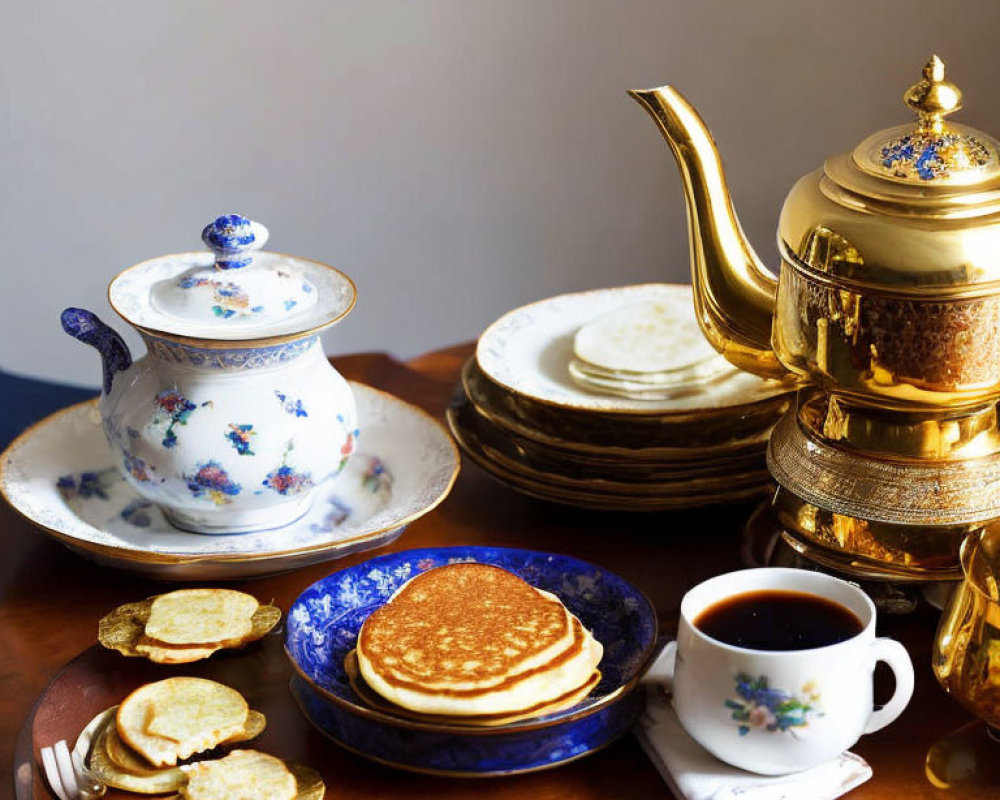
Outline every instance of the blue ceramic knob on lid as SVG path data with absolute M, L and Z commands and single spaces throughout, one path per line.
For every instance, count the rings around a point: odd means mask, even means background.
M 215 268 L 220 269 L 236 269 L 248 266 L 253 260 L 253 251 L 258 250 L 266 243 L 269 234 L 265 226 L 237 214 L 220 215 L 202 231 L 202 240 L 215 255 Z

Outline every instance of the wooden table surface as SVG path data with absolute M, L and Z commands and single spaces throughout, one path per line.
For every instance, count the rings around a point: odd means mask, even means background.
M 432 545 L 488 543 L 568 553 L 604 565 L 638 585 L 655 602 L 663 631 L 674 632 L 681 597 L 689 587 L 712 575 L 741 567 L 739 552 L 741 528 L 752 507 L 744 505 L 681 513 L 639 514 L 601 513 L 573 509 L 526 498 L 494 481 L 466 460 L 452 493 L 439 508 L 411 525 L 401 538 L 384 550 L 364 553 L 279 576 L 234 584 L 287 609 L 300 591 L 327 573 L 380 552 Z M 170 585 L 94 566 L 45 536 L 0 503 L 0 666 L 0 797 L 6 796 L 15 779 L 15 744 L 36 699 L 65 665 L 95 643 L 97 621 L 113 606 L 169 589 Z M 289 738 L 307 749 L 310 765 L 323 771 L 331 798 L 531 798 L 543 800 L 578 798 L 670 798 L 670 793 L 631 735 L 589 758 L 552 770 L 523 776 L 473 781 L 412 775 L 371 763 L 345 752 L 310 729 L 304 718 L 288 715 Z M 872 763 L 874 779 L 850 793 L 852 800 L 941 798 L 959 796 L 932 788 L 923 776 L 924 753 L 937 738 L 971 719 L 938 686 L 928 666 L 937 613 L 926 607 L 904 617 L 881 617 L 878 634 L 902 640 L 913 658 L 917 679 L 913 702 L 897 723 L 860 741 L 854 749 Z M 402 364 L 378 353 L 334 358 L 344 375 L 394 393 L 442 418 L 461 365 L 473 348 L 465 345 L 430 354 Z M 30 762 L 30 737 L 22 737 L 17 751 Z M 876 695 L 887 696 L 889 687 L 877 683 Z M 36 797 L 47 797 L 39 787 Z

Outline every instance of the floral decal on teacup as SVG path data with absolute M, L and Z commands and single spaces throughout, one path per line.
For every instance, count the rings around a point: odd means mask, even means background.
M 790 732 L 794 734 L 794 729 L 807 727 L 812 715 L 822 715 L 819 705 L 820 693 L 815 683 L 811 681 L 804 684 L 797 695 L 784 690 L 770 687 L 766 674 L 755 677 L 740 672 L 735 677 L 735 688 L 736 698 L 727 698 L 723 705 L 732 712 L 732 719 L 738 723 L 738 731 L 741 736 L 747 735 L 751 729 L 759 729 L 771 732 Z

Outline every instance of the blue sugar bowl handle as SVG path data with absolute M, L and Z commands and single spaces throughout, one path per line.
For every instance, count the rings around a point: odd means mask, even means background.
M 71 307 L 64 310 L 61 315 L 61 323 L 64 331 L 71 336 L 97 349 L 102 359 L 103 373 L 102 387 L 106 395 L 110 393 L 114 375 L 128 369 L 132 363 L 132 358 L 128 347 L 120 335 L 104 323 L 93 313 L 84 309 Z
M 203 243 L 215 254 L 215 267 L 220 270 L 239 269 L 250 265 L 253 260 L 253 253 L 265 244 L 269 235 L 265 226 L 238 214 L 221 215 L 203 229 L 202 236 Z

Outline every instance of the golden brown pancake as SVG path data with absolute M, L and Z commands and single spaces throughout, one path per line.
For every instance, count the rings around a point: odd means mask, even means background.
M 561 602 L 543 597 L 532 586 L 506 570 L 483 564 L 459 563 L 427 571 L 409 581 L 389 602 L 370 615 L 361 628 L 357 649 L 390 684 L 415 685 L 424 689 L 457 687 L 480 688 L 497 685 L 508 676 L 529 668 L 533 657 L 544 655 L 549 648 L 559 647 L 572 636 L 571 623 Z
M 604 649 L 555 596 L 536 589 L 506 570 L 483 564 L 460 563 L 431 570 L 412 579 L 364 622 L 356 645 L 359 671 L 370 688 L 392 703 L 422 714 L 485 716 L 520 714 L 526 709 L 548 705 L 581 687 L 591 678 Z

